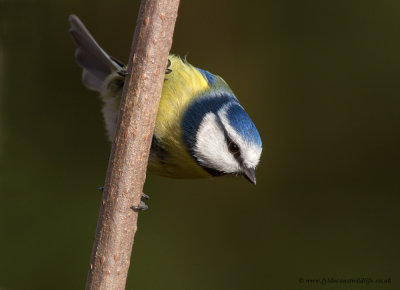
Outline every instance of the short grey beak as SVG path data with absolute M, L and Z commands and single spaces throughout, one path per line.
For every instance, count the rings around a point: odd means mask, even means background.
M 255 170 L 252 168 L 245 168 L 247 167 L 243 168 L 243 174 L 245 178 L 255 185 L 256 183 L 256 177 Z

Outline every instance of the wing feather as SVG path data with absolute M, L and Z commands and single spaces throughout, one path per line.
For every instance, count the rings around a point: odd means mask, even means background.
M 100 92 L 104 81 L 107 76 L 114 71 L 122 68 L 121 64 L 108 55 L 98 44 L 82 22 L 76 15 L 70 15 L 69 20 L 71 27 L 69 31 L 77 47 L 75 55 L 76 60 L 79 66 L 83 69 L 82 74 L 82 83 L 88 88 Z

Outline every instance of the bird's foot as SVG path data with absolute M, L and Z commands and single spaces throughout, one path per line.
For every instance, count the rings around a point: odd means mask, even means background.
M 125 77 L 128 73 L 126 69 L 122 69 L 118 71 L 117 72 L 120 76 Z
M 171 63 L 170 58 L 169 60 L 168 58 L 168 63 L 165 71 L 165 75 L 169 74 L 173 71 L 170 69 Z M 164 78 L 164 80 L 167 80 L 167 78 Z
M 143 192 L 141 196 L 141 200 L 144 201 L 151 199 L 150 198 L 150 196 L 149 196 Z
M 131 209 L 135 211 L 144 211 L 148 209 L 148 206 L 144 203 L 146 202 L 142 201 L 138 204 L 140 205 L 135 206 L 131 206 Z
M 132 206 L 131 209 L 135 211 L 144 211 L 148 209 L 148 207 L 145 202 L 145 201 L 150 199 L 150 197 L 144 193 L 142 193 L 141 198 L 141 202 L 136 206 Z
M 148 207 L 145 202 L 145 201 L 151 199 L 149 198 L 151 197 L 144 193 L 142 193 L 141 198 L 141 202 L 136 206 L 132 206 L 131 209 L 133 209 L 135 211 L 144 211 L 148 209 Z M 104 191 L 104 187 L 103 188 L 102 186 L 98 187 L 99 192 L 100 191 Z
M 170 70 L 171 62 L 169 58 L 168 61 L 166 69 L 165 74 L 168 74 L 172 72 L 171 68 Z

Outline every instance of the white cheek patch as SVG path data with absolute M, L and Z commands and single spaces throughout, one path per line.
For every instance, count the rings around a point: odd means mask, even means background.
M 220 126 L 216 116 L 214 113 L 207 113 L 205 116 L 198 130 L 196 138 L 196 144 L 194 149 L 195 153 L 195 156 L 199 163 L 207 167 L 227 173 L 234 173 L 240 171 L 240 166 L 238 162 L 229 151 L 227 145 L 223 129 Z
M 245 147 L 246 145 L 248 146 L 244 148 L 246 149 L 242 149 L 241 154 L 243 158 L 243 162 L 246 167 L 251 168 L 256 168 L 259 162 L 262 150 L 262 148 L 257 146 L 252 145 L 248 145 L 248 143 L 245 143 Z

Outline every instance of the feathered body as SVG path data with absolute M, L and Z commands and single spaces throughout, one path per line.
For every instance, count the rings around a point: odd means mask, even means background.
M 210 175 L 196 164 L 195 160 L 190 156 L 183 142 L 183 134 L 181 121 L 186 110 L 189 105 L 197 96 L 206 91 L 209 87 L 207 82 L 199 71 L 176 56 L 170 56 L 171 65 L 170 66 L 171 72 L 166 77 L 159 106 L 148 167 L 149 172 L 168 177 L 179 177 L 184 178 L 207 177 Z M 113 140 L 116 128 L 116 119 L 118 115 L 120 100 L 124 78 L 116 72 L 108 77 L 104 83 L 104 87 L 101 93 L 101 97 L 104 102 L 103 112 L 110 141 Z
M 206 71 L 193 66 L 176 56 L 170 54 L 167 74 L 164 83 L 155 126 L 148 167 L 149 172 L 168 177 L 177 178 L 199 178 L 229 174 L 244 175 L 255 184 L 254 168 L 258 165 L 261 152 L 261 140 L 255 126 L 229 87 L 223 79 Z M 103 112 L 108 136 L 111 142 L 114 138 L 122 91 L 125 77 L 122 72 L 126 69 L 121 63 L 109 56 L 99 47 L 90 34 L 76 16 L 70 16 L 70 22 L 72 27 L 70 31 L 78 47 L 76 54 L 77 62 L 83 68 L 82 81 L 90 89 L 98 91 L 104 103 Z

